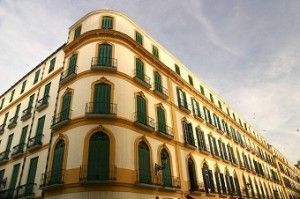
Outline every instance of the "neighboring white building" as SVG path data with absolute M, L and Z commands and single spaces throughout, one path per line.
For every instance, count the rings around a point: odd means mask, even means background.
M 109 10 L 97 10 L 87 14 L 70 27 L 68 41 L 26 75 L 0 97 L 0 188 L 0 198 L 53 198 L 57 199 L 70 198 L 74 199 L 85 198 L 175 199 L 182 198 L 299 198 L 299 170 L 289 164 L 280 153 L 272 147 L 218 95 L 190 71 L 176 58 L 124 14 Z

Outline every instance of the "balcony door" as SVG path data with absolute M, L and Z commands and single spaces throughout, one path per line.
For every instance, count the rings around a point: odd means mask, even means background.
M 100 66 L 102 66 L 111 67 L 112 65 L 112 46 L 108 44 L 100 44 L 98 47 L 98 63 L 96 63 Z
M 111 85 L 104 83 L 100 83 L 95 85 L 94 93 L 93 112 L 97 114 L 106 114 L 110 113 L 111 103 L 110 105 L 111 97 Z
M 50 182 L 50 184 L 61 184 L 62 182 L 62 178 L 63 162 L 64 152 L 65 144 L 63 140 L 60 140 L 56 145 L 54 150 L 52 166 Z
M 147 113 L 146 102 L 145 98 L 144 98 L 141 96 L 137 96 L 137 121 L 143 124 L 147 125 Z

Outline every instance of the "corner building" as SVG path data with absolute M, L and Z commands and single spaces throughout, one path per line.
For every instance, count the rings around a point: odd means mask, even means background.
M 1 140 L 0 149 L 0 198 L 36 198 L 63 199 L 98 198 L 119 199 L 123 198 L 138 199 L 218 198 L 299 198 L 299 170 L 287 162 L 259 133 L 230 108 L 228 104 L 203 82 L 194 76 L 185 66 L 125 15 L 111 10 L 98 10 L 87 14 L 70 27 L 68 41 L 54 52 L 1 96 L 0 101 Z M 289 173 L 284 175 L 278 164 L 282 164 Z

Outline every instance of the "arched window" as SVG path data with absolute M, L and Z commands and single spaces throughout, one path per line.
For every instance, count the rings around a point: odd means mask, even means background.
M 151 179 L 150 162 L 150 151 L 148 145 L 143 141 L 141 141 L 138 146 L 138 157 L 139 169 L 139 183 L 147 184 L 151 184 Z
M 68 76 L 72 74 L 76 73 L 77 61 L 78 54 L 77 56 L 77 54 L 73 54 L 69 59 L 69 63 L 66 76 Z
M 104 43 L 105 44 L 100 44 L 98 47 L 98 53 L 97 66 L 101 66 L 110 67 L 112 66 L 112 46 L 110 44 Z
M 190 185 L 190 191 L 195 191 L 199 190 L 197 179 L 197 177 L 195 167 L 194 160 L 193 162 L 192 158 L 189 158 L 188 161 L 188 170 Z
M 163 164 L 162 175 L 163 186 L 166 187 L 172 187 L 172 182 L 171 171 L 171 167 L 169 154 L 166 149 L 162 149 L 161 154 L 161 163 Z
M 237 175 L 238 174 L 234 173 L 234 178 L 235 190 L 235 194 L 239 195 L 240 197 L 241 195 L 240 186 Z
M 164 111 L 163 107 L 159 106 L 157 108 L 157 119 L 158 127 L 158 131 L 165 134 L 167 133 L 166 125 L 165 110 Z
M 52 165 L 51 176 L 50 180 L 50 184 L 60 184 L 62 183 L 63 165 L 64 151 L 65 145 L 64 140 L 60 139 L 55 146 L 54 151 Z
M 254 197 L 255 195 L 253 186 L 252 181 L 250 177 L 250 175 L 248 178 L 251 190 L 251 196 Z
M 94 181 L 98 181 L 109 180 L 109 153 L 110 143 L 109 138 L 105 133 L 101 132 L 97 132 L 90 137 L 89 144 L 88 162 L 87 169 L 87 180 Z
M 144 64 L 142 60 L 138 58 L 136 58 L 135 65 L 136 63 L 135 74 L 136 72 L 135 77 L 143 81 L 147 81 L 145 79 Z
M 94 91 L 93 111 L 93 113 L 98 114 L 108 114 L 112 112 L 111 109 L 111 85 L 106 83 L 97 83 L 99 84 L 95 84 Z
M 246 194 L 247 199 L 249 196 L 249 192 L 250 186 L 249 188 L 250 184 L 246 182 L 246 179 L 244 175 L 243 176 L 244 190 Z
M 217 166 L 215 173 L 215 178 L 217 186 L 218 192 L 220 194 L 226 194 L 226 187 L 223 172 L 222 174 Z
M 205 189 L 206 192 L 208 193 L 215 192 L 215 189 L 213 177 L 212 170 L 209 170 L 208 165 L 205 163 L 204 162 L 202 169 L 203 178 Z
M 137 118 L 136 118 L 138 122 L 143 124 L 146 125 L 147 125 L 147 105 L 146 100 L 142 95 L 138 95 L 137 98 Z

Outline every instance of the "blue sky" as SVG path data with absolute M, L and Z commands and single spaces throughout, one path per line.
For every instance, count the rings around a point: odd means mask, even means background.
M 177 0 L 150 0 L 122 0 L 72 1 L 50 0 L 40 1 L 36 0 L 20 1 L 0 0 L 0 66 L 1 70 L 0 83 L 0 93 L 2 93 L 20 78 L 62 44 L 66 41 L 68 29 L 77 19 L 89 12 L 96 9 L 108 8 L 122 11 L 136 22 L 176 56 L 189 68 L 212 87 L 220 95 L 239 113 L 258 129 L 267 140 L 284 154 L 290 161 L 295 162 L 300 159 L 300 91 L 300 11 L 300 1 L 294 0 L 267 0 L 263 1 L 249 0 L 242 1 L 194 0 L 181 1 Z

